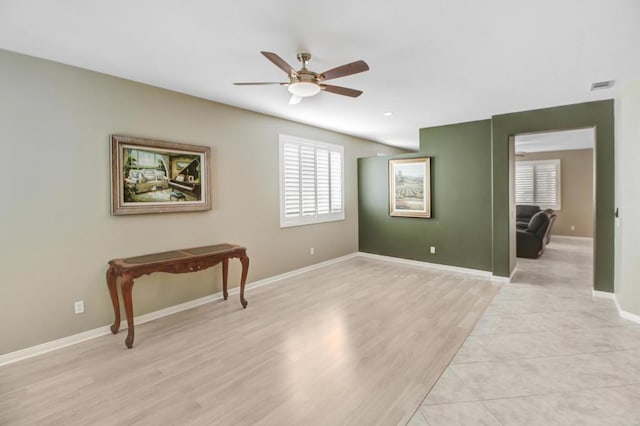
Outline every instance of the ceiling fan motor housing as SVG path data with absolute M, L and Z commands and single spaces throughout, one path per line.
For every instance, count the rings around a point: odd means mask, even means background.
M 321 91 L 321 87 L 320 87 L 317 74 L 307 69 L 306 66 L 311 58 L 310 53 L 302 52 L 297 54 L 297 59 L 302 63 L 302 67 L 295 75 L 290 73 L 290 83 L 288 87 L 289 92 L 295 96 L 306 97 L 314 96 Z

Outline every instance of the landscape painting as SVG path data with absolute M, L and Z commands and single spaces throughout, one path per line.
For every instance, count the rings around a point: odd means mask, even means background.
M 112 215 L 205 210 L 210 209 L 209 184 L 209 147 L 191 145 L 114 135 L 111 139 L 112 149 Z
M 389 160 L 389 210 L 391 216 L 412 217 L 427 218 L 431 217 L 430 182 L 430 157 L 422 158 L 393 160 Z

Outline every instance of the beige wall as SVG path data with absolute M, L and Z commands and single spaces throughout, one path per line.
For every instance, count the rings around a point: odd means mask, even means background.
M 525 157 L 517 157 L 516 161 L 529 161 L 551 159 L 561 159 L 561 209 L 556 211 L 557 217 L 552 229 L 552 235 L 559 235 L 585 237 L 593 237 L 593 221 L 594 217 L 593 208 L 593 149 L 578 150 L 558 151 L 534 153 L 527 153 Z M 571 226 L 575 226 L 575 230 L 571 230 Z
M 640 81 L 634 81 L 622 86 L 616 99 L 616 205 L 619 209 L 619 218 L 616 222 L 616 246 L 615 293 L 621 309 L 634 315 L 640 317 L 640 246 L 638 242 L 640 238 L 640 168 L 637 163 L 640 158 Z
M 226 241 L 246 245 L 251 261 L 249 282 L 358 251 L 356 157 L 399 152 L 393 148 L 352 137 L 199 99 L 117 78 L 0 50 L 0 125 L 2 141 L 0 228 L 2 239 L 0 258 L 0 355 L 9 352 L 109 324 L 114 320 L 105 280 L 108 259 Z M 110 216 L 109 133 L 211 146 L 213 161 L 213 210 L 204 212 L 126 216 Z M 279 132 L 345 146 L 346 219 L 342 222 L 279 229 L 278 142 Z M 182 275 L 156 274 L 138 279 L 134 288 L 135 314 L 139 315 L 220 291 L 220 266 L 205 271 Z M 234 261 L 230 270 L 230 286 L 238 285 L 239 265 Z M 73 314 L 75 300 L 85 300 L 85 314 Z M 315 256 L 309 256 L 309 247 L 315 247 Z M 113 344 L 123 344 L 119 337 Z

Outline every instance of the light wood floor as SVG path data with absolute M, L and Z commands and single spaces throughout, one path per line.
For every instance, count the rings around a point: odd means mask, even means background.
M 404 424 L 411 418 L 493 298 L 500 287 L 487 280 L 461 274 L 419 268 L 363 258 L 355 258 L 247 292 L 249 307 L 242 311 L 236 296 L 136 327 L 135 347 L 129 351 L 123 346 L 124 334 L 106 336 L 0 368 L 0 425 L 9 424 L 97 424 L 290 425 L 343 425 Z

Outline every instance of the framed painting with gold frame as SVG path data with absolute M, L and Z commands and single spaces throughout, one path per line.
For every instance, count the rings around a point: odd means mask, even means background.
M 111 175 L 112 215 L 198 211 L 211 209 L 210 147 L 124 136 L 111 135 Z

